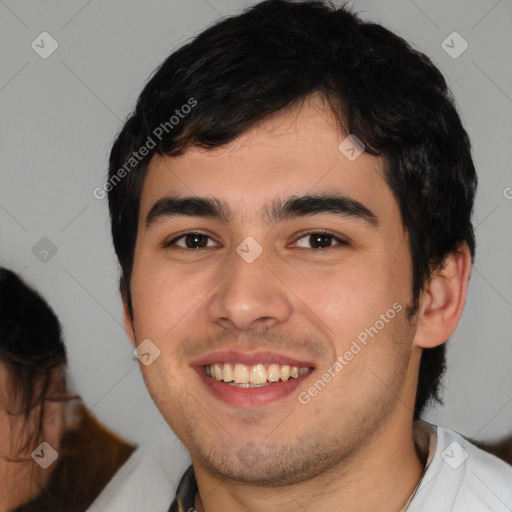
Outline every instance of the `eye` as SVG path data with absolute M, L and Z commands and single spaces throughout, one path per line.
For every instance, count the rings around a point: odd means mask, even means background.
M 331 233 L 327 232 L 319 231 L 321 232 L 311 232 L 306 234 L 302 236 L 297 240 L 296 245 L 301 248 L 312 248 L 318 250 L 328 248 L 333 246 L 333 241 L 337 242 L 337 246 L 345 246 L 349 243 L 343 240 Z M 302 241 L 302 245 L 300 245 Z
M 175 245 L 182 248 L 187 249 L 199 249 L 207 247 L 214 247 L 216 244 L 210 237 L 202 233 L 196 232 L 189 232 L 191 233 L 186 233 L 164 244 L 165 247 L 169 247 Z M 210 245 L 209 240 L 211 243 Z

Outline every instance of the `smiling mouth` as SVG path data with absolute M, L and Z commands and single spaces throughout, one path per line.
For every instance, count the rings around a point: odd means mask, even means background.
M 261 363 L 250 366 L 239 363 L 216 363 L 204 366 L 205 373 L 208 377 L 235 387 L 252 388 L 263 387 L 297 378 L 308 374 L 312 371 L 312 367 L 302 367 L 277 364 L 278 363 L 264 364 Z

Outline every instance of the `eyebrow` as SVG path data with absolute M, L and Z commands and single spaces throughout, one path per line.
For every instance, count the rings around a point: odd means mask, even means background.
M 268 223 L 272 223 L 295 218 L 321 214 L 334 214 L 346 217 L 352 217 L 363 221 L 372 227 L 378 227 L 378 219 L 376 215 L 359 201 L 347 196 L 335 194 L 313 194 L 315 195 L 295 196 L 289 197 L 283 200 L 279 198 L 272 201 L 261 209 L 261 215 Z M 226 202 L 217 198 L 189 196 L 191 197 L 164 197 L 158 200 L 153 206 L 146 217 L 146 229 L 156 222 L 182 216 L 189 216 L 218 219 L 224 223 L 232 222 L 233 215 Z

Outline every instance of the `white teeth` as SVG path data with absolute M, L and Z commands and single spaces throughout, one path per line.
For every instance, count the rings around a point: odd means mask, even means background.
M 227 363 L 223 365 L 223 379 L 221 379 L 225 382 L 230 382 L 234 380 L 233 373 L 233 368 L 231 364 Z
M 252 366 L 250 373 L 250 383 L 255 384 L 262 384 L 266 382 L 267 380 L 267 372 L 265 368 L 262 364 L 260 364 Z
M 255 387 L 265 385 L 269 383 L 281 381 L 286 381 L 292 378 L 296 378 L 306 374 L 312 369 L 310 368 L 285 365 L 280 365 L 276 363 L 272 363 L 267 367 L 263 364 L 257 364 L 252 366 L 248 366 L 240 363 L 233 364 L 227 363 L 217 363 L 205 366 L 205 374 L 218 381 L 222 381 L 243 387 Z
M 217 380 L 222 380 L 223 376 L 223 371 L 220 365 L 216 363 L 216 364 L 213 365 L 214 375 Z
M 267 372 L 267 380 L 270 382 L 275 382 L 279 380 L 280 378 L 280 369 L 278 364 L 270 364 L 268 369 Z
M 238 384 L 245 384 L 249 383 L 249 368 L 245 365 L 237 363 L 234 367 L 234 372 L 233 374 L 234 382 Z

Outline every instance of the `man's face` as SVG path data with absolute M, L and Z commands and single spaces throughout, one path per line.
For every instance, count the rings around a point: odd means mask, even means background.
M 404 314 L 411 301 L 411 264 L 408 243 L 401 221 L 398 204 L 382 175 L 383 161 L 364 153 L 352 162 L 337 148 L 344 138 L 320 98 L 313 98 L 300 110 L 286 111 L 266 120 L 226 146 L 212 150 L 191 148 L 178 158 L 153 157 L 143 187 L 131 287 L 136 343 L 149 338 L 161 355 L 149 366 L 142 366 L 145 382 L 160 411 L 190 452 L 195 465 L 217 475 L 262 485 L 278 485 L 300 481 L 327 470 L 367 446 L 388 424 L 399 434 L 410 429 L 418 360 L 409 366 L 415 329 Z M 204 215 L 207 210 L 188 207 L 172 214 L 172 205 L 154 210 L 154 204 L 168 197 L 179 199 L 197 197 L 224 202 L 229 219 Z M 278 207 L 303 196 L 314 196 L 287 209 Z M 253 387 L 226 382 L 233 378 L 243 383 L 252 376 Z M 337 196 L 341 201 L 326 201 Z

